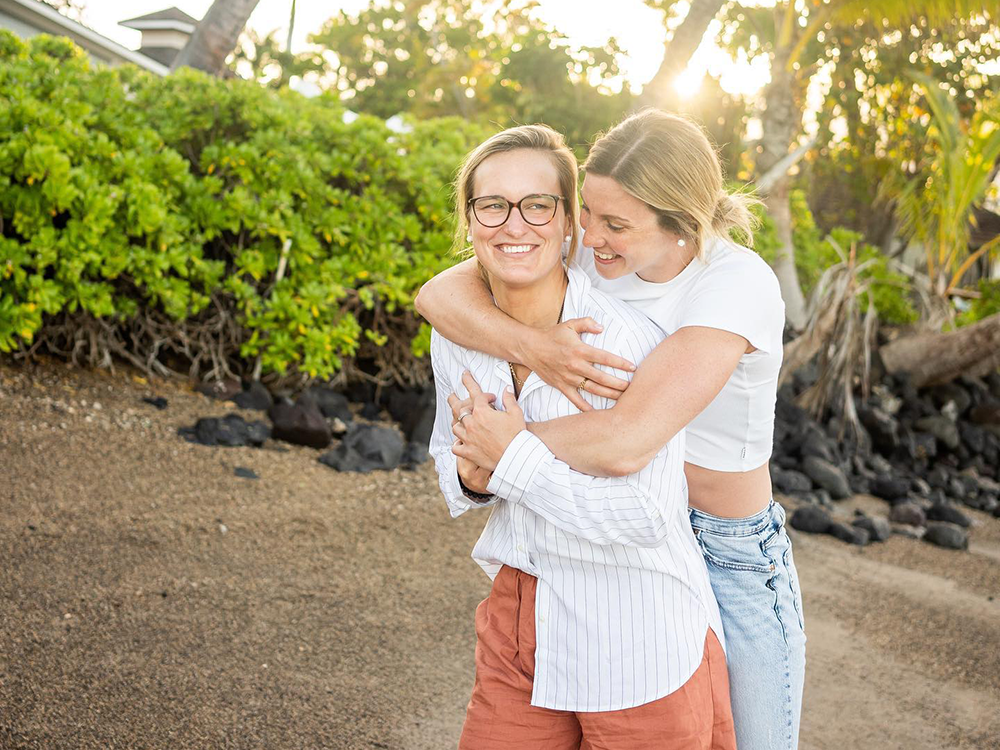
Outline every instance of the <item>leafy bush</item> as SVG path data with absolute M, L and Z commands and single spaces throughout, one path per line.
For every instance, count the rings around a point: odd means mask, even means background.
M 847 249 L 855 245 L 858 262 L 873 261 L 860 272 L 861 277 L 870 279 L 872 295 L 878 316 L 883 323 L 899 325 L 915 322 L 920 315 L 910 299 L 910 282 L 905 275 L 891 270 L 886 259 L 878 248 L 864 243 L 861 234 L 838 226 L 828 234 L 841 248 Z M 797 188 L 790 193 L 793 227 L 793 241 L 796 257 L 796 268 L 804 293 L 808 296 L 826 269 L 840 261 L 840 257 L 834 247 L 821 232 L 814 219 L 803 191 Z M 780 245 L 773 222 L 762 209 L 758 209 L 761 226 L 755 234 L 755 248 L 768 263 L 773 265 Z M 867 295 L 858 299 L 863 311 L 868 307 Z
M 995 279 L 991 280 L 981 279 L 978 285 L 981 296 L 977 299 L 972 300 L 968 309 L 958 315 L 955 322 L 957 327 L 973 324 L 987 317 L 1000 313 L 1000 280 Z
M 33 352 L 41 347 L 98 365 L 119 354 L 156 373 L 185 367 L 194 375 L 246 374 L 255 367 L 274 378 L 327 378 L 358 358 L 370 360 L 377 371 L 405 382 L 421 378 L 419 321 L 412 311 L 412 298 L 425 280 L 451 263 L 451 177 L 460 159 L 485 133 L 457 118 L 416 123 L 410 133 L 394 134 L 380 120 L 364 117 L 345 125 L 342 107 L 331 98 L 306 99 L 290 91 L 275 92 L 239 79 L 219 80 L 188 70 L 161 79 L 133 68 L 93 69 L 83 52 L 65 40 L 42 36 L 25 43 L 0 31 L 0 318 L 0 351 Z

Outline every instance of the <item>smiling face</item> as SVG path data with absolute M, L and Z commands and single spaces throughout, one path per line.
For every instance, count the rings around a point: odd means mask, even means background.
M 571 232 L 563 200 L 559 200 L 553 220 L 543 226 L 535 226 L 526 222 L 516 207 L 512 208 L 506 222 L 498 227 L 483 227 L 469 207 L 468 220 L 475 255 L 490 277 L 491 284 L 501 284 L 511 289 L 525 288 L 563 273 L 561 249 L 565 236 Z M 471 197 L 500 196 L 512 204 L 521 201 L 525 196 L 541 194 L 561 195 L 559 173 L 547 153 L 529 149 L 518 149 L 489 156 L 476 168 Z M 530 217 L 529 206 L 521 205 Z
M 656 282 L 672 279 L 693 257 L 693 247 L 679 247 L 677 235 L 662 228 L 655 213 L 647 204 L 625 191 L 614 178 L 589 173 L 585 178 L 582 189 L 581 224 L 584 230 L 583 241 L 586 253 L 592 247 L 596 269 L 604 278 L 613 279 L 636 273 L 644 280 Z

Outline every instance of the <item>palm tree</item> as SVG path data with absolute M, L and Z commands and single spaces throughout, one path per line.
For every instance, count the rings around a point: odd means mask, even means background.
M 185 46 L 173 61 L 171 71 L 187 66 L 217 75 L 223 71 L 226 58 L 235 47 L 240 34 L 260 0 L 214 0 L 213 4 L 200 22 Z
M 922 74 L 911 74 L 911 78 L 922 87 L 931 115 L 930 139 L 934 150 L 933 159 L 926 169 L 914 176 L 899 173 L 893 175 L 880 186 L 880 196 L 894 204 L 901 231 L 924 245 L 928 275 L 933 293 L 945 299 L 957 289 L 964 275 L 978 259 L 1000 246 L 1000 236 L 994 237 L 970 254 L 969 243 L 975 207 L 981 203 L 996 174 L 996 163 L 1000 155 L 1000 102 L 994 99 L 975 112 L 965 129 L 955 102 L 935 80 Z
M 663 57 L 657 72 L 653 78 L 644 88 L 640 99 L 641 103 L 666 109 L 670 109 L 675 97 L 675 91 L 671 85 L 675 78 L 684 71 L 701 42 L 710 23 L 720 11 L 726 0 L 691 0 L 690 6 L 684 19 L 674 32 L 665 47 Z M 650 2 L 653 7 L 661 7 L 666 10 L 674 3 Z
M 786 308 L 786 320 L 793 329 L 801 331 L 807 320 L 806 302 L 796 270 L 789 197 L 790 179 L 787 171 L 795 160 L 789 158 L 801 136 L 805 91 L 814 68 L 806 58 L 807 46 L 815 41 L 819 33 L 836 25 L 851 28 L 861 19 L 868 23 L 906 29 L 909 23 L 924 16 L 932 23 L 952 18 L 987 12 L 987 3 L 964 0 L 887 0 L 875 4 L 867 0 L 810 0 L 804 4 L 789 0 L 779 0 L 772 9 L 736 6 L 736 12 L 759 18 L 761 13 L 770 13 L 771 28 L 767 30 L 770 37 L 771 80 L 764 92 L 764 110 L 761 115 L 762 134 L 756 162 L 757 175 L 767 177 L 771 185 L 764 197 L 766 207 L 776 226 L 780 247 L 777 254 L 774 269 L 779 281 Z

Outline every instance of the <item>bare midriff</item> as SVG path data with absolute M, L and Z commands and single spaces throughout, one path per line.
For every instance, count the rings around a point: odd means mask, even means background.
M 724 472 L 710 469 L 686 462 L 685 471 L 688 485 L 690 506 L 710 514 L 726 518 L 744 518 L 758 513 L 769 504 L 772 494 L 768 463 L 747 472 Z

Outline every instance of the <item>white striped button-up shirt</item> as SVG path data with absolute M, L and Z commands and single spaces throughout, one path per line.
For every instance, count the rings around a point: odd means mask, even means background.
M 431 351 L 437 394 L 437 415 L 430 446 L 439 475 L 439 482 L 453 517 L 474 508 L 491 507 L 489 519 L 471 555 L 492 579 L 505 563 L 538 578 L 535 607 L 536 647 L 532 706 L 571 711 L 611 711 L 643 705 L 681 688 L 700 665 L 708 626 L 722 639 L 723 633 L 706 566 L 688 520 L 682 432 L 674 438 L 639 472 L 623 477 L 595 477 L 574 471 L 529 431 L 519 432 L 502 457 L 487 488 L 496 497 L 485 504 L 469 500 L 461 490 L 453 452 L 452 415 L 446 400 L 451 392 L 468 397 L 460 378 L 467 368 L 485 392 L 496 394 L 499 408 L 503 389 L 513 387 L 507 362 L 454 344 L 434 331 Z M 601 334 L 584 334 L 584 341 L 638 364 L 664 337 L 652 322 L 626 304 L 592 288 L 584 272 L 570 268 L 563 318 L 590 316 L 604 327 Z M 579 411 L 561 393 L 531 373 L 517 398 L 528 422 L 548 420 Z M 611 408 L 613 401 L 583 393 L 595 408 Z

